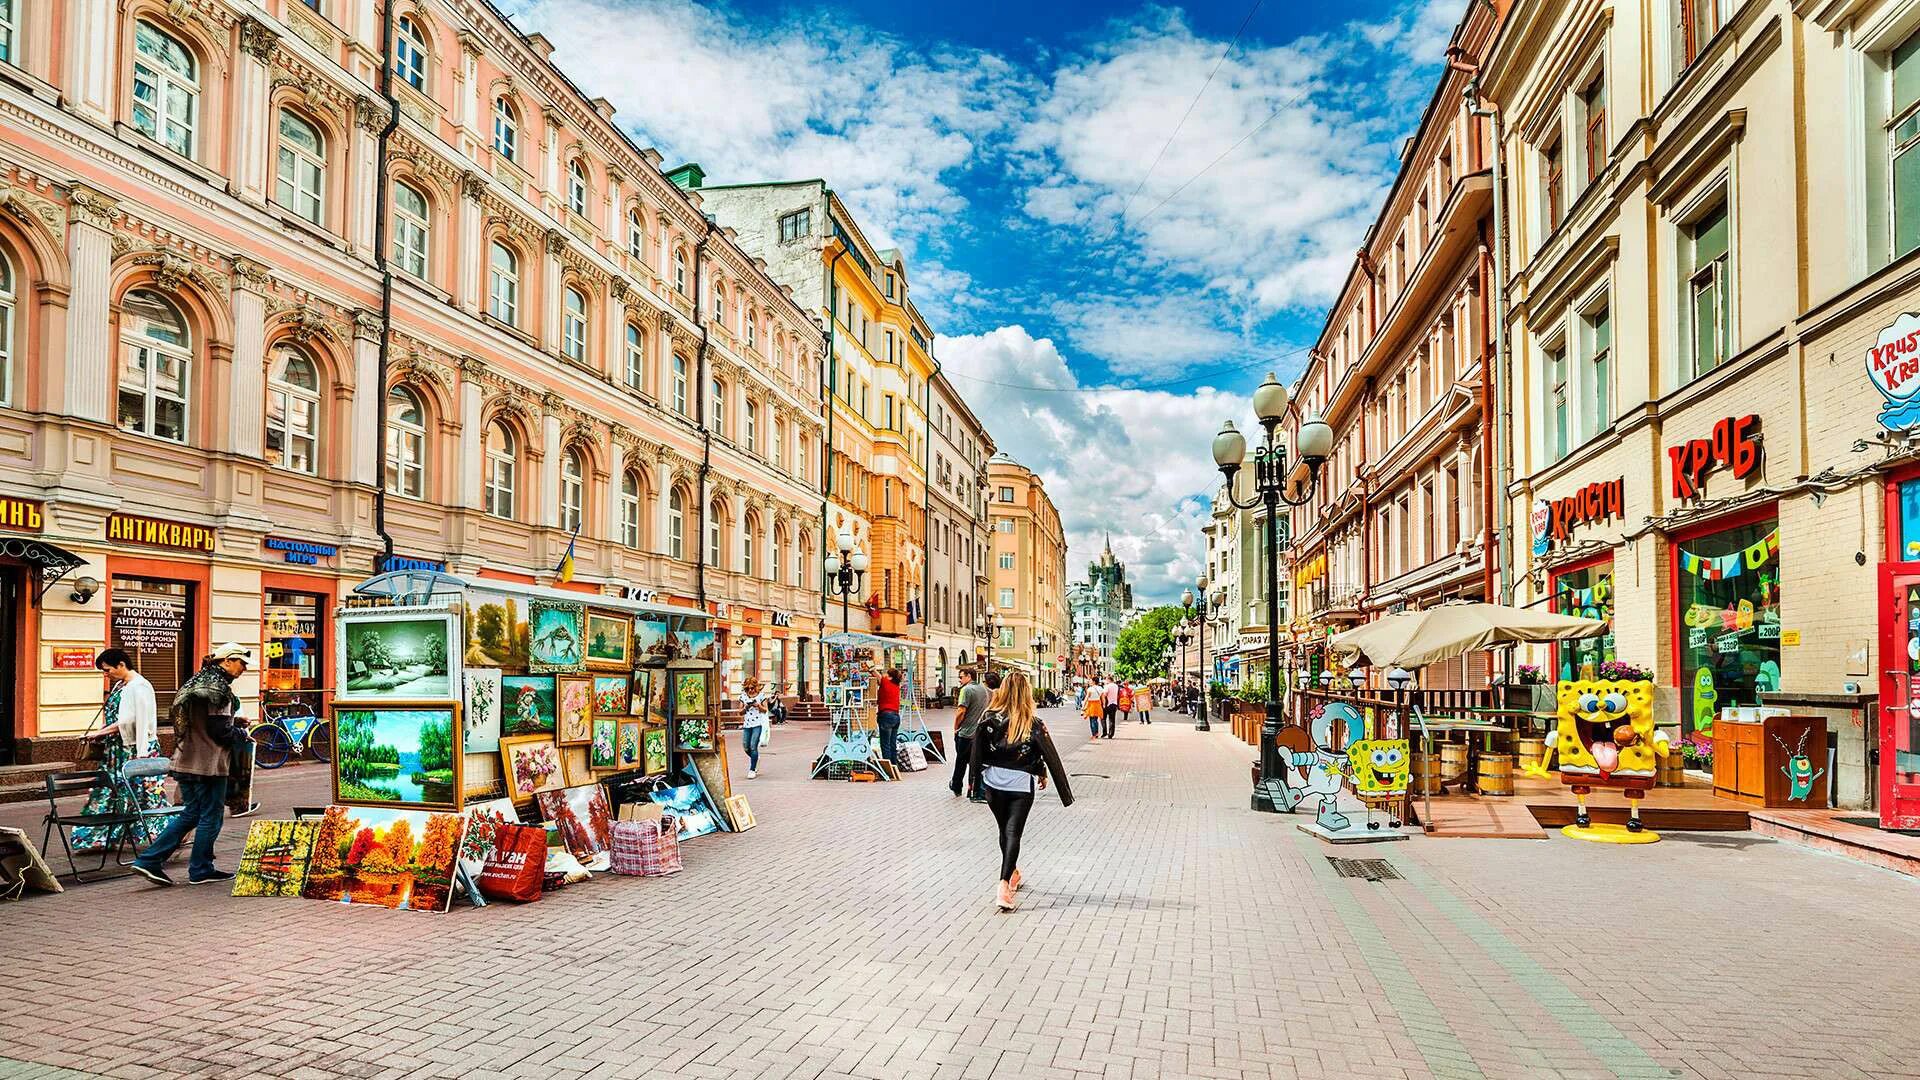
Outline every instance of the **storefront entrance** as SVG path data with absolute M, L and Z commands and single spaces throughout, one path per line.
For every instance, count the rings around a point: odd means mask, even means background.
M 311 708 L 317 717 L 325 714 L 324 700 L 326 651 L 325 618 L 331 598 L 320 594 L 269 589 L 264 592 L 263 619 L 265 657 L 261 672 L 262 689 L 278 703 L 299 703 Z
M 1777 519 L 1771 506 L 1736 518 L 1711 523 L 1676 535 L 1671 546 L 1675 647 L 1683 734 L 1698 742 L 1709 740 L 1719 710 L 1734 705 L 1758 705 L 1760 694 L 1781 688 L 1781 547 Z
M 1888 616 L 1882 626 L 1882 672 L 1879 744 L 1880 813 L 1883 828 L 1920 829 L 1920 686 L 1915 685 L 1920 679 L 1920 568 L 1910 564 L 1891 564 L 1882 566 L 1882 596 L 1886 599 Z
M 1610 553 L 1595 560 L 1555 571 L 1552 585 L 1552 605 L 1554 612 L 1607 621 L 1610 625 L 1606 633 L 1600 636 L 1577 639 L 1555 646 L 1557 681 L 1596 677 L 1601 664 L 1616 660 L 1614 631 L 1611 625 L 1614 615 L 1613 588 L 1613 559 Z
M 197 614 L 193 583 L 117 575 L 112 578 L 109 635 L 111 645 L 127 651 L 134 667 L 153 684 L 159 715 L 165 718 L 178 688 L 194 673 L 200 653 L 196 650 Z
M 19 678 L 22 658 L 19 654 L 29 640 L 24 624 L 27 617 L 26 589 L 27 573 L 24 567 L 0 564 L 0 765 L 16 764 L 16 744 L 24 726 L 25 712 L 33 703 L 23 699 Z

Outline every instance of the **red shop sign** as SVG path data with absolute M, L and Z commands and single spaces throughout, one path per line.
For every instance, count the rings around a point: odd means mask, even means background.
M 1588 484 L 1570 496 L 1551 501 L 1550 536 L 1556 541 L 1567 541 L 1573 525 L 1601 522 L 1624 515 L 1624 478 Z
M 1737 418 L 1728 417 L 1715 424 L 1710 438 L 1696 439 L 1667 448 L 1671 464 L 1671 492 L 1674 498 L 1685 499 L 1700 495 L 1705 475 L 1714 468 L 1730 468 L 1736 478 L 1746 478 L 1759 463 L 1761 450 L 1759 437 L 1760 419 L 1756 413 Z
M 89 647 L 73 648 L 53 647 L 51 651 L 51 666 L 54 671 L 80 671 L 93 670 L 95 666 L 95 651 Z

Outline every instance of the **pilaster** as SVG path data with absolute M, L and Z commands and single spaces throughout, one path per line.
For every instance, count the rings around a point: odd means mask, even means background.
M 111 390 L 114 385 L 114 358 L 110 350 L 111 220 L 116 201 L 91 188 L 76 185 L 69 191 L 68 255 L 72 289 L 69 299 L 67 347 L 63 401 L 48 401 L 49 410 L 104 424 L 111 420 Z

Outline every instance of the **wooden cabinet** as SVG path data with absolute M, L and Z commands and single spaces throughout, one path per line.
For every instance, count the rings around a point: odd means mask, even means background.
M 1827 766 L 1826 724 L 1823 718 L 1780 716 L 1754 722 L 1716 721 L 1713 730 L 1713 772 L 1716 796 L 1767 808 L 1826 808 Z

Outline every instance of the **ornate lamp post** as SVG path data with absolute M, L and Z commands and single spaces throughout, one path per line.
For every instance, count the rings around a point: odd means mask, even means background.
M 1187 682 L 1187 646 L 1193 641 L 1193 636 L 1184 619 L 1177 627 L 1171 636 L 1178 649 L 1180 664 L 1179 694 L 1183 697 L 1189 692 Z M 1183 595 L 1183 604 L 1190 606 L 1192 595 L 1190 590 Z
M 1196 661 L 1196 672 L 1199 684 L 1198 690 L 1199 698 L 1196 713 L 1195 730 L 1210 731 L 1210 671 L 1205 652 L 1205 628 L 1213 608 L 1208 593 L 1208 579 L 1203 573 L 1196 581 L 1199 607 L 1197 613 L 1192 612 L 1195 594 L 1190 590 L 1183 593 L 1183 601 L 1197 623 L 1199 652 Z
M 1047 641 L 1045 633 L 1036 633 L 1031 646 L 1035 656 L 1034 668 L 1036 688 L 1040 681 L 1041 664 Z
M 849 604 L 851 596 L 862 591 L 864 575 L 869 565 L 868 555 L 856 549 L 855 540 L 851 532 L 843 530 L 836 535 L 837 552 L 830 552 L 825 559 L 824 566 L 827 588 L 830 595 L 839 595 L 843 610 L 843 634 L 849 631 Z
M 996 607 L 990 603 L 984 606 L 984 613 L 976 618 L 976 627 L 985 642 L 985 666 L 983 675 L 992 670 L 992 654 L 995 636 L 997 632 Z
M 1228 500 L 1239 510 L 1263 509 L 1266 515 L 1265 569 L 1268 642 L 1267 700 L 1260 741 L 1261 779 L 1252 798 L 1253 809 L 1276 812 L 1280 809 L 1268 793 L 1270 784 L 1282 781 L 1276 740 L 1282 720 L 1278 646 L 1278 514 L 1281 506 L 1296 507 L 1306 504 L 1314 494 L 1321 468 L 1332 448 L 1333 434 L 1329 425 L 1317 418 L 1309 418 L 1300 426 L 1295 443 L 1300 462 L 1308 467 L 1307 479 L 1296 499 L 1285 494 L 1290 464 L 1287 448 L 1279 439 L 1277 429 L 1289 406 L 1287 389 L 1270 373 L 1253 395 L 1254 410 L 1264 433 L 1263 444 L 1254 451 L 1255 476 L 1252 497 L 1243 504 L 1234 493 L 1234 479 L 1246 460 L 1246 440 L 1228 420 L 1212 442 L 1212 457 L 1226 479 Z

